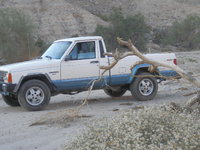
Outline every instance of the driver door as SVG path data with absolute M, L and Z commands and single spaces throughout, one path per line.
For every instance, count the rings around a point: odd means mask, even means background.
M 85 42 L 78 42 L 76 43 L 67 57 L 68 58 L 67 60 L 62 62 L 61 65 L 61 80 L 63 87 L 63 89 L 68 90 L 79 90 L 83 88 L 88 88 L 91 84 L 92 80 L 98 79 L 100 74 L 99 63 L 98 59 L 96 41 L 89 41 Z

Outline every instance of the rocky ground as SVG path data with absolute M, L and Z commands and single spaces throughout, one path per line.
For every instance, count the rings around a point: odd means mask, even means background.
M 78 118 L 74 120 L 67 119 L 66 115 L 71 112 L 70 110 L 79 106 L 83 99 L 87 94 L 86 92 L 77 95 L 71 96 L 66 96 L 60 95 L 52 98 L 51 102 L 45 110 L 36 112 L 29 112 L 19 107 L 15 108 L 10 107 L 5 104 L 1 98 L 0 103 L 0 149 L 5 150 L 27 150 L 25 149 L 33 150 L 37 149 L 42 150 L 57 150 L 62 149 L 62 146 L 69 143 L 81 133 L 85 129 L 97 119 L 108 117 L 112 117 L 117 116 L 118 113 L 122 111 L 130 108 L 146 106 L 151 105 L 158 105 L 167 104 L 171 102 L 183 103 L 187 101 L 191 96 L 183 96 L 197 89 L 194 88 L 186 82 L 181 80 L 182 81 L 169 81 L 161 83 L 159 87 L 159 91 L 157 95 L 154 100 L 150 101 L 143 102 L 137 101 L 133 101 L 130 92 L 127 92 L 126 95 L 120 98 L 111 98 L 106 95 L 101 90 L 92 92 L 91 96 L 90 96 L 88 105 L 84 106 L 81 110 L 81 114 L 86 116 L 82 118 Z M 200 51 L 196 51 L 194 52 L 182 52 L 176 53 L 178 60 L 179 65 L 184 69 L 187 70 L 195 75 L 200 75 L 200 70 L 199 66 L 200 64 Z M 39 121 L 42 124 L 38 124 L 31 126 L 34 123 Z

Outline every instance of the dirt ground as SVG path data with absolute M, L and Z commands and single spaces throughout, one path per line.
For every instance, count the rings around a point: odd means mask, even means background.
M 87 94 L 86 92 L 81 93 L 77 95 L 72 96 L 60 95 L 52 97 L 51 102 L 45 110 L 36 112 L 29 112 L 25 110 L 20 107 L 10 107 L 5 104 L 1 98 L 0 101 L 0 150 L 33 150 L 37 149 L 42 150 L 61 150 L 63 145 L 69 143 L 80 134 L 84 130 L 88 128 L 86 127 L 97 119 L 107 117 L 115 117 L 121 111 L 131 108 L 142 106 L 166 104 L 173 102 L 183 103 L 187 101 L 191 96 L 183 96 L 196 90 L 184 81 L 168 81 L 160 84 L 158 93 L 154 100 L 142 102 L 140 101 L 133 101 L 130 92 L 127 92 L 124 97 L 118 98 L 111 98 L 106 95 L 102 90 L 93 91 L 89 99 L 89 103 L 81 109 L 81 114 L 88 116 L 86 117 L 67 121 L 64 116 L 63 119 L 65 121 L 59 121 L 59 114 L 65 115 L 65 112 L 80 105 L 80 104 Z M 178 61 L 179 65 L 184 69 L 187 70 L 195 75 L 200 75 L 200 51 L 194 51 L 196 52 L 177 53 Z M 43 118 L 50 118 L 53 116 L 52 120 L 48 120 L 45 124 L 30 126 L 34 122 Z

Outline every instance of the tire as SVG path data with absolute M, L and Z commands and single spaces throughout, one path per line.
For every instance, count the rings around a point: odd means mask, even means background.
M 47 106 L 50 100 L 51 95 L 49 87 L 43 82 L 39 80 L 30 80 L 26 82 L 22 85 L 22 86 L 19 91 L 18 98 L 20 105 L 26 109 L 26 110 L 33 111 L 37 111 L 41 110 L 46 106 Z
M 142 77 L 140 77 L 136 77 L 133 82 L 130 86 L 130 90 L 132 95 L 136 100 L 143 101 L 152 100 L 156 95 L 158 90 L 158 86 L 157 79 L 154 77 L 149 77 L 153 75 L 149 73 L 141 73 L 137 75 Z M 145 76 L 143 77 L 141 76 Z
M 124 89 L 119 87 L 117 90 L 113 90 L 108 88 L 105 88 L 104 91 L 108 96 L 115 97 L 120 97 L 124 95 L 126 93 L 127 89 Z
M 20 106 L 20 105 L 16 96 L 12 95 L 2 95 L 2 97 L 5 103 L 10 106 L 15 107 Z

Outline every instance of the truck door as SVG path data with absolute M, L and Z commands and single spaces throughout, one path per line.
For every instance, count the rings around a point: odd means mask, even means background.
M 89 41 L 85 42 L 78 42 L 76 43 L 67 57 L 67 60 L 63 61 L 61 64 L 61 78 L 63 89 L 68 90 L 77 90 L 82 88 L 86 88 L 90 86 L 93 80 L 98 79 L 100 74 L 99 63 L 97 52 L 97 41 Z

